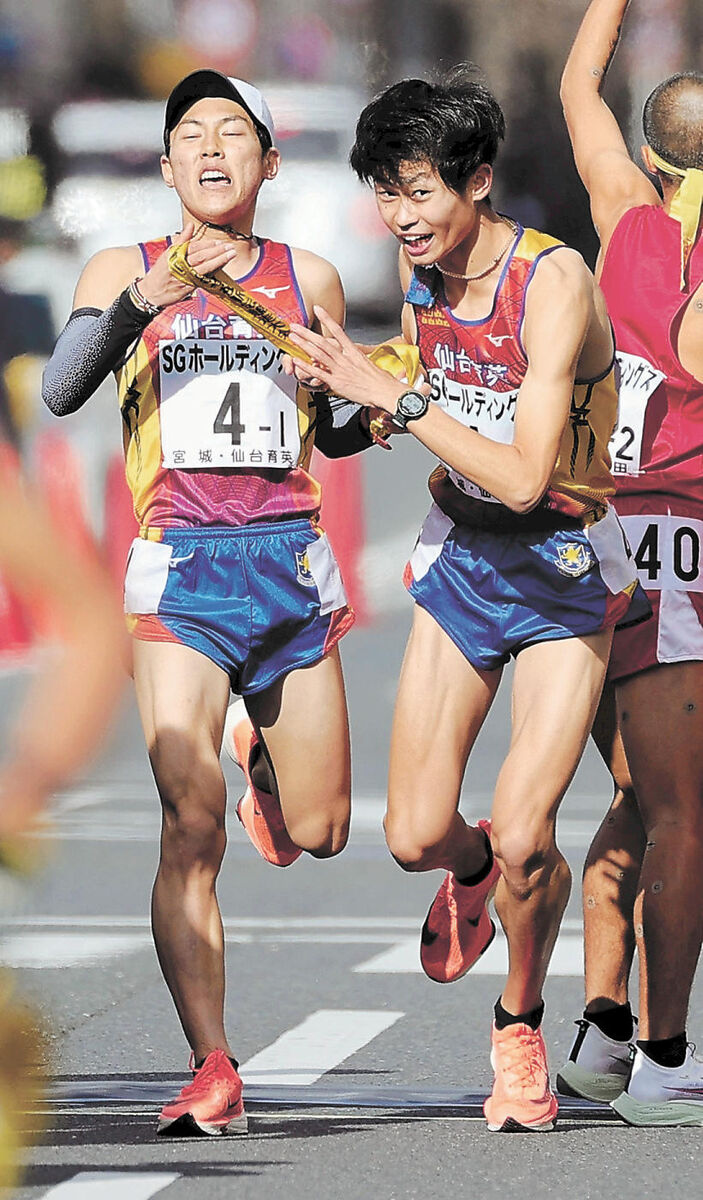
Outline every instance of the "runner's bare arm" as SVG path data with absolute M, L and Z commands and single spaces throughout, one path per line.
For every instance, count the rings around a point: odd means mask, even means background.
M 622 24 L 629 0 L 592 0 L 574 42 L 563 73 L 560 94 L 578 171 L 589 194 L 593 219 L 604 251 L 620 218 L 629 208 L 642 204 L 661 204 L 660 199 L 652 183 L 632 160 L 615 117 L 601 95 L 604 79 L 620 38 Z
M 562 434 L 568 418 L 577 366 L 586 338 L 595 319 L 593 278 L 578 254 L 563 247 L 544 259 L 536 270 L 528 295 L 524 336 L 529 365 L 517 400 L 514 442 L 510 445 L 499 444 L 464 426 L 434 403 L 421 420 L 408 422 L 408 430 L 438 457 L 517 512 L 528 512 L 538 504 L 547 487 L 555 465 Z M 320 375 L 337 393 L 364 405 L 376 404 L 392 414 L 405 387 L 374 366 L 325 313 L 319 313 L 327 338 L 296 326 L 294 338 L 313 358 Z

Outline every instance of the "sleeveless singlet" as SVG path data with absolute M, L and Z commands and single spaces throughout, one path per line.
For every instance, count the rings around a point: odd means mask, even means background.
M 491 312 L 486 318 L 470 322 L 457 317 L 447 303 L 441 278 L 436 268 L 415 268 L 405 300 L 414 307 L 420 356 L 434 390 L 432 399 L 461 423 L 498 442 L 509 445 L 513 441 L 516 402 L 529 363 L 521 339 L 527 289 L 539 260 L 564 244 L 536 230 L 519 228 L 498 283 Z M 602 516 L 614 489 L 607 446 L 616 420 L 617 402 L 614 366 L 595 380 L 577 380 L 555 468 L 541 506 L 587 523 Z M 451 515 L 461 514 L 462 496 L 498 505 L 499 501 L 453 469 L 440 464 L 430 478 L 430 490 L 437 504 Z
M 307 470 L 312 450 L 312 414 L 307 393 L 282 371 L 282 353 L 216 297 L 199 288 L 192 296 L 167 307 L 152 320 L 116 374 L 123 423 L 127 478 L 141 531 L 156 536 L 162 528 L 201 526 L 234 526 L 316 514 L 320 503 L 320 487 Z M 261 238 L 258 262 L 239 283 L 286 320 L 309 324 L 288 246 Z M 150 267 L 171 242 L 168 237 L 141 245 L 146 270 Z
M 682 367 L 675 348 L 678 327 L 691 296 L 703 279 L 703 237 L 699 237 L 688 262 L 689 293 L 680 291 L 680 225 L 659 206 L 645 205 L 627 211 L 616 226 L 605 256 L 601 281 L 615 331 L 620 372 L 620 407 L 617 430 L 610 445 L 618 497 L 650 494 L 687 501 L 703 511 L 703 384 Z

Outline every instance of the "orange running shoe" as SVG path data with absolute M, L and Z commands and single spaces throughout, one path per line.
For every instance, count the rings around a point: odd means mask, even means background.
M 545 1047 L 541 1031 L 523 1023 L 517 1023 L 500 1030 L 493 1024 L 491 1062 L 495 1075 L 492 1095 L 484 1102 L 484 1113 L 490 1131 L 510 1132 L 517 1131 L 551 1131 L 555 1126 L 559 1102 L 550 1087 Z
M 465 975 L 490 945 L 495 935 L 495 925 L 488 913 L 487 905 L 500 876 L 500 868 L 494 858 L 492 867 L 485 879 L 473 886 L 461 885 L 453 873 L 448 872 L 429 910 L 422 929 L 420 952 L 421 965 L 428 977 L 439 983 L 453 982 Z M 488 820 L 480 820 L 477 825 L 484 832 L 489 843 L 491 826 Z
M 242 1081 L 230 1058 L 221 1049 L 209 1053 L 199 1068 L 193 1070 L 193 1081 L 184 1087 L 177 1098 L 163 1107 L 159 1119 L 157 1135 L 173 1137 L 206 1136 L 221 1136 L 227 1134 L 245 1134 L 247 1130 L 247 1119 L 242 1098 Z
M 257 736 L 248 715 L 244 701 L 240 699 L 229 707 L 225 722 L 223 744 L 229 756 L 243 771 L 247 782 L 247 789 L 237 805 L 237 815 L 253 844 L 264 859 L 279 867 L 289 866 L 300 857 L 302 851 L 291 839 L 286 828 L 278 799 L 272 794 L 255 787 L 250 776 L 249 767 L 252 751 L 258 743 Z

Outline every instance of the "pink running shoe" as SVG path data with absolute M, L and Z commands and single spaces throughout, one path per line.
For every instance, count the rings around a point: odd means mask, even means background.
M 485 879 L 473 886 L 461 885 L 453 873 L 448 872 L 429 910 L 422 929 L 420 952 L 421 965 L 428 977 L 439 983 L 453 982 L 465 975 L 490 945 L 495 935 L 495 925 L 488 913 L 487 905 L 500 876 L 500 868 L 494 858 L 492 867 Z M 477 823 L 490 842 L 490 821 L 482 820 Z
M 216 1050 L 208 1054 L 201 1066 L 193 1071 L 193 1081 L 184 1087 L 177 1098 L 163 1107 L 159 1119 L 157 1135 L 173 1137 L 204 1136 L 221 1136 L 227 1134 L 245 1134 L 247 1130 L 247 1119 L 242 1098 L 242 1081 L 231 1061 L 224 1051 Z
M 544 1132 L 554 1129 L 558 1111 L 558 1101 L 550 1087 L 545 1047 L 541 1031 L 523 1023 L 517 1023 L 500 1030 L 493 1024 L 491 1062 L 495 1075 L 492 1095 L 484 1103 L 484 1113 L 490 1131 L 510 1132 L 529 1131 Z
M 249 765 L 252 751 L 259 741 L 248 715 L 244 701 L 240 699 L 229 707 L 224 727 L 223 744 L 228 755 L 244 772 L 247 788 L 237 806 L 237 815 L 253 844 L 264 859 L 279 867 L 289 866 L 300 857 L 302 851 L 291 839 L 286 828 L 278 799 L 272 794 L 255 787 L 249 773 Z

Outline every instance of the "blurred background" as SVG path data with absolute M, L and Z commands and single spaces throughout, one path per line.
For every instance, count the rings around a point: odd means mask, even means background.
M 120 577 L 127 534 L 121 490 L 120 423 L 111 380 L 82 412 L 63 424 L 42 411 L 38 385 L 42 364 L 70 311 L 73 288 L 85 260 L 99 248 L 159 236 L 178 227 L 178 205 L 160 180 L 159 159 L 164 99 L 179 77 L 205 65 L 258 82 L 268 97 L 278 129 L 284 169 L 261 193 L 257 232 L 317 250 L 339 267 L 348 295 L 350 329 L 364 340 L 378 340 L 397 328 L 400 306 L 394 241 L 382 228 L 369 191 L 355 181 L 346 163 L 358 111 L 375 92 L 401 76 L 436 74 L 462 59 L 477 63 L 507 112 L 508 136 L 500 155 L 495 200 L 498 208 L 566 240 L 594 262 L 596 246 L 583 191 L 575 173 L 558 100 L 559 74 L 587 0 L 214 0 L 0 0 L 0 422 L 4 438 L 13 442 L 75 526 L 77 537 L 101 541 Z M 699 0 L 635 0 L 606 93 L 637 153 L 641 103 L 656 81 L 675 70 L 701 64 L 703 8 Z M 378 472 L 390 469 L 376 454 L 354 469 L 343 485 L 354 499 L 356 552 L 371 555 L 363 567 L 368 595 L 362 595 L 354 561 L 347 568 L 361 616 L 384 609 L 382 591 L 395 569 L 384 549 L 375 551 L 363 529 L 363 508 Z M 423 473 L 412 469 L 409 487 L 419 514 L 424 504 Z

